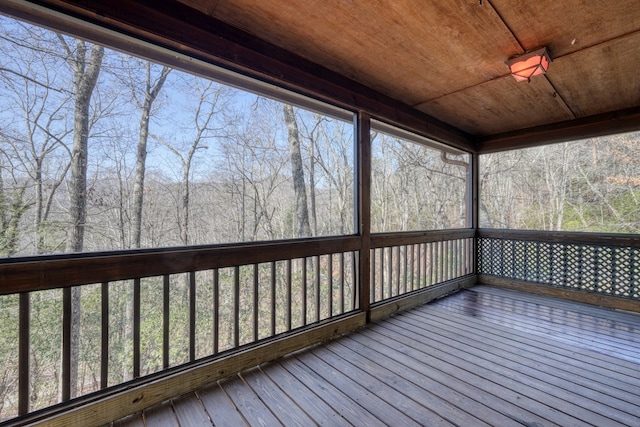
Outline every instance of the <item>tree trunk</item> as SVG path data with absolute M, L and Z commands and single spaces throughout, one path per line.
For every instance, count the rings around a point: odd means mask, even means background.
M 299 138 L 299 133 L 294 111 L 291 105 L 284 104 L 283 108 L 285 120 L 288 131 L 288 139 L 290 151 L 290 157 L 296 205 L 297 237 L 306 237 L 310 236 L 310 229 L 305 182 Z
M 135 178 L 134 185 L 133 231 L 133 240 L 132 244 L 134 248 L 140 248 L 141 244 L 142 215 L 143 211 L 144 193 L 144 184 L 146 164 L 147 146 L 149 135 L 149 125 L 151 114 L 151 109 L 170 71 L 169 67 L 163 67 L 160 76 L 156 82 L 152 85 L 151 76 L 151 63 L 146 62 L 146 84 L 144 101 L 141 106 L 141 115 L 139 125 L 139 137 L 137 149 Z
M 97 81 L 105 48 L 98 46 L 93 46 L 90 51 L 89 58 L 86 58 L 86 46 L 83 41 L 77 40 L 77 55 L 74 59 L 74 82 L 75 86 L 74 131 L 72 154 L 69 213 L 70 224 L 66 252 L 79 252 L 83 250 L 84 234 L 86 218 L 86 191 L 89 130 L 89 110 L 91 97 Z
M 90 102 L 100 71 L 104 50 L 102 46 L 93 45 L 87 58 L 87 47 L 83 41 L 77 39 L 75 56 L 68 50 L 69 60 L 73 63 L 75 94 L 73 145 L 71 159 L 71 169 L 69 215 L 69 226 L 66 249 L 67 252 L 81 252 L 83 248 L 86 215 L 88 142 L 90 129 L 89 120 L 89 112 Z M 81 291 L 80 287 L 73 287 L 71 291 L 71 342 L 70 391 L 72 399 L 78 392 L 77 387 L 80 329 L 80 307 Z

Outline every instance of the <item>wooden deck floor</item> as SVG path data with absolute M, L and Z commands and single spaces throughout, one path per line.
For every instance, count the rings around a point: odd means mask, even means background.
M 328 425 L 372 426 L 376 425 L 493 426 L 549 426 L 553 425 L 640 426 L 640 315 L 619 312 L 506 290 L 478 286 L 397 316 L 326 344 L 265 365 L 115 423 L 119 427 L 147 426 Z

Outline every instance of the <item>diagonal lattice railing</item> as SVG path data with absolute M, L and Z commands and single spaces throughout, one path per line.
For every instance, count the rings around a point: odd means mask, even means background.
M 604 234 L 533 231 L 479 230 L 477 247 L 478 253 L 478 274 L 505 278 L 548 285 L 604 295 L 640 300 L 640 240 L 637 236 Z

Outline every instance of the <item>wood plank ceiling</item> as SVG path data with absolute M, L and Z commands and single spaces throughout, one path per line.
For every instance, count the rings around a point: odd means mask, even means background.
M 350 0 L 323 1 L 319 0 L 179 0 L 184 4 L 363 84 L 475 136 L 483 137 L 638 107 L 640 103 L 640 10 L 637 0 L 461 0 L 439 1 L 396 0 L 392 1 Z M 548 75 L 518 84 L 509 74 L 504 61 L 512 56 L 546 45 L 553 60 Z

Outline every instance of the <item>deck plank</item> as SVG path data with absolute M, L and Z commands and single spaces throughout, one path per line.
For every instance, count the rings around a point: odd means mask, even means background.
M 206 388 L 198 391 L 197 395 L 205 408 L 214 426 L 236 426 L 249 425 L 247 423 L 229 397 L 219 384 L 216 383 Z M 235 380 L 235 377 L 232 377 L 229 381 Z M 152 427 L 148 425 L 146 427 Z
M 611 343 L 611 348 L 607 347 L 606 343 L 608 339 L 606 333 L 600 333 L 596 340 L 594 337 L 598 333 L 578 330 L 569 335 L 564 331 L 540 325 L 550 325 L 561 321 L 556 319 L 546 319 L 531 313 L 527 316 L 511 313 L 507 314 L 496 307 L 476 307 L 473 311 L 473 318 L 494 324 L 508 326 L 510 334 L 516 331 L 525 333 L 530 337 L 538 337 L 548 343 L 549 338 L 553 338 L 552 345 L 570 349 L 574 351 L 591 351 L 607 356 L 603 357 L 589 353 L 590 357 L 595 356 L 595 360 L 604 361 L 606 366 L 615 365 L 626 367 L 627 371 L 625 375 L 630 375 L 640 379 L 640 375 L 637 371 L 637 366 L 640 361 L 640 347 L 629 341 L 624 342 L 624 351 L 620 351 L 619 339 Z M 434 308 L 438 310 L 445 308 L 460 315 L 464 316 L 469 309 L 461 297 L 454 301 L 445 301 L 441 304 L 437 304 Z M 605 315 L 606 311 L 594 307 L 593 316 Z M 474 298 L 472 304 L 478 300 Z M 637 322 L 640 323 L 640 316 Z M 578 339 L 582 336 L 583 340 Z
M 408 350 L 400 343 L 379 335 L 362 333 L 351 337 L 344 342 L 350 344 L 352 339 L 364 347 L 360 351 L 375 346 L 378 352 L 393 359 L 399 363 L 405 364 L 415 375 L 419 373 L 427 377 L 438 374 L 432 371 L 438 370 L 446 377 L 456 378 L 467 389 L 478 389 L 478 396 L 482 396 L 492 409 L 504 416 L 519 423 L 532 424 L 538 422 L 543 425 L 589 425 L 585 423 L 576 423 L 573 418 L 556 409 L 542 405 L 531 396 L 526 394 L 527 390 L 525 386 L 520 389 L 506 387 L 501 384 L 501 378 L 496 375 L 488 375 L 472 366 L 461 364 L 454 364 L 449 360 L 456 357 L 449 354 L 443 354 L 434 348 L 425 353 Z M 473 416 L 466 413 L 469 398 L 462 400 L 450 400 L 449 404 L 453 406 L 452 411 L 459 416 L 464 414 L 468 417 Z M 492 425 L 501 425 L 491 420 L 498 416 L 493 413 L 488 415 L 481 413 L 482 421 Z M 446 393 L 448 388 L 446 381 L 443 386 L 433 389 L 440 393 Z M 461 422 L 454 420 L 457 425 L 476 425 L 472 422 Z
M 263 371 L 279 388 L 285 392 L 293 402 L 307 413 L 315 423 L 321 426 L 336 426 L 351 425 L 331 406 L 323 401 L 296 377 L 276 362 L 265 365 L 261 367 Z
M 408 315 L 407 321 L 417 327 L 422 328 L 426 325 L 439 328 L 444 332 L 461 334 L 467 338 L 479 340 L 505 352 L 505 357 L 521 365 L 545 372 L 556 378 L 572 381 L 581 387 L 587 387 L 600 390 L 607 395 L 617 399 L 629 402 L 637 401 L 640 394 L 640 385 L 623 382 L 612 382 L 612 370 L 601 368 L 588 363 L 593 359 L 593 355 L 584 355 L 574 351 L 559 355 L 537 348 L 535 342 L 529 340 L 527 336 L 517 333 L 506 334 L 494 325 L 486 325 L 474 319 L 473 322 L 463 316 L 457 316 L 450 314 L 440 314 L 437 319 L 416 312 Z M 464 329 L 459 329 L 461 325 L 473 329 L 473 333 Z M 627 380 L 626 376 L 621 375 L 619 380 Z M 547 343 L 548 347 L 553 347 L 553 343 Z
M 433 331 L 423 336 L 424 327 L 414 327 L 404 319 L 401 330 L 397 325 L 391 326 L 391 322 L 385 325 L 392 330 L 392 335 L 405 336 L 409 340 L 417 341 L 425 345 L 429 345 L 431 339 L 435 338 L 437 342 L 446 344 L 455 352 L 464 352 L 460 358 L 478 366 L 515 381 L 521 381 L 531 388 L 531 392 L 541 393 L 547 396 L 546 404 L 550 405 L 554 404 L 553 398 L 563 401 L 563 405 L 557 407 L 577 418 L 582 417 L 583 421 L 598 420 L 599 425 L 613 425 L 613 419 L 624 425 L 632 425 L 639 418 L 619 412 L 632 409 L 628 403 L 620 402 L 604 393 L 595 391 L 591 389 L 578 387 L 571 379 L 565 380 L 543 371 L 540 367 L 532 368 L 525 366 L 524 358 L 516 358 L 510 361 L 508 352 L 504 351 L 489 343 L 482 342 L 471 337 L 451 336 L 456 332 Z
M 260 369 L 256 368 L 241 375 L 245 382 L 253 389 L 256 394 L 284 425 L 313 425 L 314 421 L 284 392 Z
M 323 358 L 318 357 L 314 351 L 300 356 L 298 359 L 325 381 L 333 385 L 347 395 L 352 400 L 357 403 L 369 413 L 376 417 L 384 424 L 388 425 L 419 426 L 419 423 L 405 414 L 385 400 L 380 397 L 383 393 L 382 389 L 369 388 L 359 384 L 355 379 L 362 376 L 352 371 L 345 374 L 335 369 L 335 365 L 338 363 L 337 358 L 330 353 L 325 353 Z
M 214 384 L 206 388 L 114 423 L 117 427 L 142 427 L 154 427 L 196 425 L 319 425 L 325 426 L 428 425 L 446 427 L 457 425 L 543 426 L 640 425 L 640 316 L 516 291 L 483 286 L 477 286 L 417 308 L 332 341 L 266 364 Z
M 352 425 L 364 427 L 382 425 L 381 421 L 371 414 L 358 404 L 350 399 L 346 394 L 333 385 L 325 381 L 295 357 L 281 361 L 282 366 L 307 386 L 322 400 L 337 411 L 345 421 Z
M 255 426 L 270 426 L 279 425 L 280 421 L 275 417 L 271 411 L 245 382 L 240 378 L 234 378 L 234 380 L 222 382 L 220 384 L 239 411 L 250 425 Z
M 483 373 L 497 382 L 509 382 L 510 388 L 526 395 L 531 396 L 546 406 L 553 407 L 574 418 L 587 422 L 594 422 L 598 425 L 631 425 L 624 422 L 615 423 L 610 417 L 599 414 L 598 409 L 608 412 L 609 408 L 594 401 L 579 397 L 568 388 L 563 388 L 554 383 L 548 383 L 542 380 L 530 371 L 525 373 L 513 371 L 510 367 L 517 365 L 507 363 L 503 358 L 503 354 L 498 351 L 483 353 L 472 346 L 465 343 L 461 343 L 441 335 L 435 338 L 436 333 L 425 336 L 407 330 L 407 325 L 403 324 L 401 328 L 388 322 L 379 332 L 386 335 L 420 352 L 435 347 L 439 348 L 442 353 L 458 359 L 454 362 L 469 369 L 481 370 Z
M 396 408 L 422 425 L 439 426 L 453 426 L 454 424 L 446 420 L 428 407 L 418 402 L 423 398 L 418 398 L 430 392 L 412 383 L 408 383 L 384 367 L 374 363 L 358 353 L 354 352 L 338 343 L 334 342 L 314 350 L 314 353 L 324 360 L 331 359 L 331 365 L 344 375 L 355 379 L 364 387 L 369 390 L 373 390 L 388 402 L 393 403 Z
M 213 424 L 202 404 L 195 393 L 190 393 L 190 394 L 182 396 L 173 400 L 172 405 L 177 418 L 181 426 L 208 426 Z
M 170 404 L 160 404 L 162 405 L 157 405 L 148 409 L 143 412 L 144 422 L 145 426 L 164 427 L 180 427 L 180 426 L 173 409 Z
M 425 425 L 435 425 L 435 421 L 444 420 L 443 423 L 454 425 L 491 425 L 484 420 L 492 420 L 495 416 L 495 411 L 477 404 L 474 400 L 439 382 L 433 378 L 442 378 L 432 369 L 419 370 L 409 361 L 407 366 L 403 356 L 401 360 L 394 359 L 392 355 L 386 354 L 377 347 L 369 347 L 355 339 L 353 340 L 343 339 L 329 347 L 334 351 L 357 360 L 362 360 L 363 366 L 371 367 L 371 372 L 379 373 L 379 377 L 389 384 L 395 384 L 396 387 L 401 388 L 414 400 L 424 407 Z M 436 413 L 437 419 L 432 417 L 431 412 Z M 367 342 L 367 344 L 375 345 L 375 343 Z M 474 392 L 483 392 L 478 389 Z M 449 381 L 450 377 L 444 380 Z
M 638 326 L 638 314 L 622 312 L 607 308 L 597 307 L 551 298 L 543 299 L 539 296 L 523 293 L 513 293 L 501 296 L 487 287 L 477 287 L 471 292 L 465 294 L 463 298 L 458 298 L 449 302 L 459 304 L 468 299 L 474 299 L 474 303 L 480 308 L 478 302 L 490 308 L 493 313 L 499 313 L 500 302 L 506 302 L 519 309 L 515 314 L 526 314 L 525 320 L 536 319 L 546 321 L 558 326 L 569 326 L 574 331 L 585 333 L 593 332 L 602 337 L 608 337 L 614 341 L 620 338 L 620 343 L 627 346 L 633 343 L 640 344 L 640 326 Z

